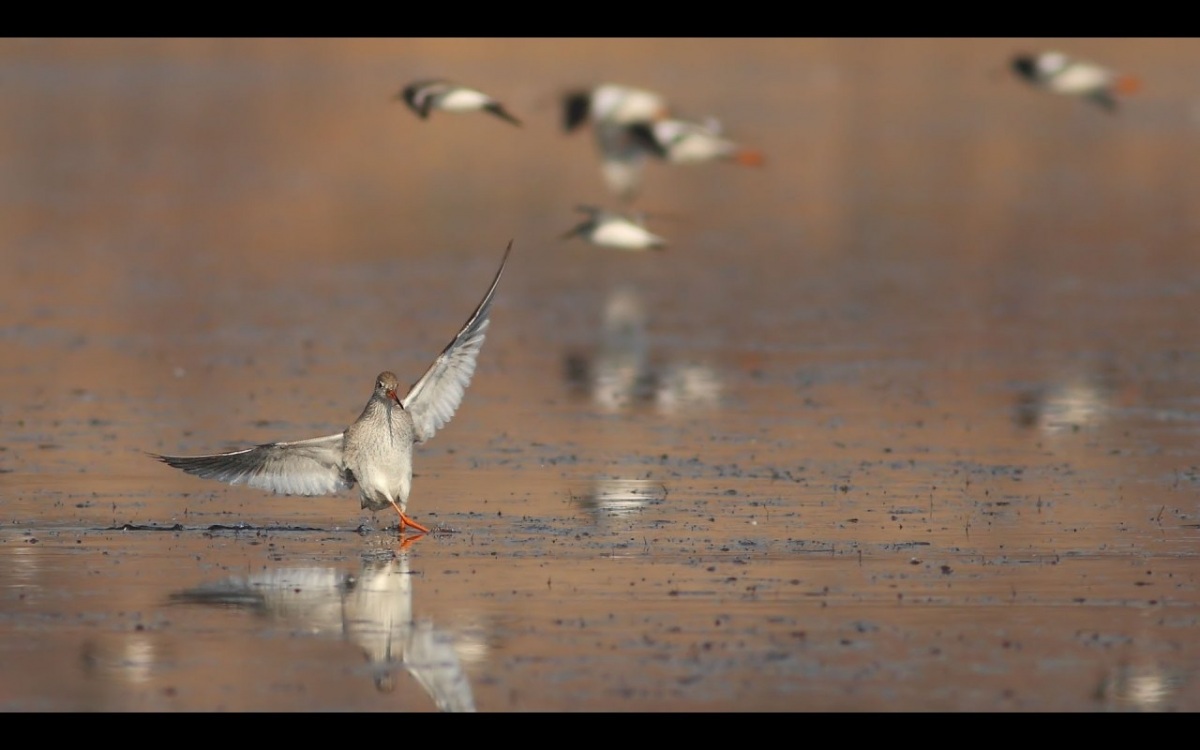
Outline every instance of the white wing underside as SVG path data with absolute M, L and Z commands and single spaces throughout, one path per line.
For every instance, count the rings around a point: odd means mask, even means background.
M 193 475 L 232 484 L 241 484 L 282 494 L 311 496 L 331 494 L 352 487 L 355 483 L 353 477 L 346 472 L 343 462 L 343 432 L 331 435 L 299 441 L 271 443 L 233 452 L 198 456 L 155 456 L 161 461 Z
M 475 369 L 477 356 L 482 346 L 489 321 L 485 318 L 480 320 L 470 329 L 465 329 L 437 359 L 423 377 L 414 384 L 401 403 L 411 416 L 414 424 L 415 437 L 419 442 L 428 440 L 451 419 L 462 401 Z
M 461 403 L 475 370 L 477 357 L 484 341 L 495 291 L 504 269 L 511 247 L 510 243 L 497 274 L 484 297 L 463 327 L 423 375 L 410 389 L 400 403 L 413 419 L 416 441 L 422 442 L 430 439 L 450 420 Z

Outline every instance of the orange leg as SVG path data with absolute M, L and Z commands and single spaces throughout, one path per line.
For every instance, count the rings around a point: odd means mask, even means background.
M 402 535 L 407 526 L 413 528 L 423 533 L 429 533 L 430 529 L 414 521 L 401 510 L 398 504 L 397 505 L 393 499 L 392 504 L 399 515 L 400 520 L 399 525 L 399 530 Z

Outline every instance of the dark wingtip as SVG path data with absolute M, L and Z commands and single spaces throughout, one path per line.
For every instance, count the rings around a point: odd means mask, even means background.
M 186 470 L 182 464 L 181 457 L 163 455 L 151 453 L 145 454 L 159 462 L 178 469 Z
M 491 113 L 518 127 L 522 127 L 522 122 L 505 109 L 500 103 L 494 103 L 484 107 Z
M 507 245 L 500 264 L 493 282 L 493 289 L 489 291 L 494 291 L 495 286 L 498 285 L 499 280 L 506 266 L 513 245 L 513 241 L 511 238 Z
M 571 132 L 581 125 L 587 118 L 590 108 L 590 91 L 582 90 L 574 90 L 566 93 L 563 98 L 564 107 L 563 112 L 564 117 L 563 122 L 564 132 Z

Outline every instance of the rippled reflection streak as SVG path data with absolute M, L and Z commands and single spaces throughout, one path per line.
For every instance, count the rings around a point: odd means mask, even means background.
M 174 658 L 174 654 L 164 654 L 148 634 L 134 633 L 117 638 L 89 639 L 82 646 L 81 657 L 85 674 L 109 673 L 117 676 L 123 681 L 133 685 L 145 685 L 150 683 L 157 669 Z
M 442 711 L 468 712 L 475 710 L 473 694 L 453 634 L 441 630 L 429 619 L 414 620 L 412 605 L 412 583 L 407 554 L 402 554 L 389 561 L 365 560 L 358 575 L 328 567 L 277 569 L 249 576 L 228 578 L 175 594 L 173 600 L 190 603 L 244 606 L 299 626 L 315 634 L 344 636 L 362 650 L 373 668 L 375 684 L 384 693 L 395 689 L 393 669 L 401 664 Z M 468 648 L 472 657 L 481 657 L 477 644 Z

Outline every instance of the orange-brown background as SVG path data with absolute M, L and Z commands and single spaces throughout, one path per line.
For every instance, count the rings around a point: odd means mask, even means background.
M 432 710 L 431 693 L 399 669 L 392 693 L 375 688 L 353 630 L 299 609 L 184 606 L 171 595 L 227 578 L 301 567 L 412 582 L 400 598 L 453 643 L 478 710 L 1194 710 L 1200 706 L 1197 569 L 1198 412 L 1197 225 L 1200 44 L 1193 40 L 579 39 L 19 40 L 0 42 L 0 191 L 0 340 L 0 706 L 6 710 Z M 475 379 L 455 420 L 418 454 L 411 514 L 455 530 L 399 550 L 382 514 L 366 532 L 356 497 L 284 498 L 204 482 L 148 460 L 143 451 L 199 452 L 336 431 L 357 415 L 380 369 L 415 380 L 476 303 L 510 238 L 515 244 Z M 766 152 L 765 167 L 651 165 L 635 206 L 671 244 L 664 254 L 624 254 L 559 239 L 583 202 L 609 205 L 588 133 L 561 133 L 556 97 L 567 88 L 612 80 L 662 91 L 685 115 L 720 117 L 727 134 Z M 1014 51 L 1056 47 L 1139 74 L 1145 87 L 1115 114 L 1027 87 L 1005 69 Z M 526 123 L 519 129 L 483 114 L 416 117 L 392 97 L 410 79 L 447 75 L 494 94 Z M 630 315 L 606 333 L 606 309 Z

